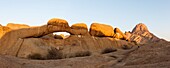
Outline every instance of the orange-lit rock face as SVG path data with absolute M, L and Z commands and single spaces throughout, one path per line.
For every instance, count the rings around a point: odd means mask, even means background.
M 93 36 L 105 37 L 109 36 L 107 37 L 112 37 L 114 35 L 114 31 L 112 26 L 103 24 L 96 23 L 92 23 L 90 27 L 90 32 L 89 33 Z
M 62 19 L 56 18 L 52 18 L 54 19 L 50 19 L 47 24 L 50 25 L 63 27 L 68 28 L 69 26 L 67 21 Z
M 73 24 L 71 27 L 71 30 L 69 31 L 71 35 L 90 35 L 88 31 L 87 25 L 83 23 L 75 23 L 77 24 Z
M 25 28 L 27 28 L 31 27 L 25 24 L 20 24 L 8 23 L 7 26 L 8 27 L 12 29 L 16 29 Z
M 6 33 L 10 31 L 11 29 L 8 27 L 4 26 L 0 26 L 0 38 Z
M 74 24 L 70 27 L 73 29 L 87 29 L 88 31 L 88 28 L 86 24 L 84 23 L 77 23 L 75 24 Z

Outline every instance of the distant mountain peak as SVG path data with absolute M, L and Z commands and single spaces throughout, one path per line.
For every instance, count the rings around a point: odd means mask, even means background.
M 145 31 L 149 32 L 149 31 L 146 25 L 142 23 L 139 23 L 139 25 L 138 23 L 132 31 L 132 33 L 138 32 L 142 32 L 141 31 L 143 32 Z
M 133 30 L 131 31 L 133 32 L 128 33 L 127 31 L 126 36 L 132 41 L 136 41 L 138 43 L 145 43 L 152 42 L 156 42 L 160 41 L 160 39 L 150 32 L 145 24 L 141 23 L 140 23 L 138 24 L 137 24 Z

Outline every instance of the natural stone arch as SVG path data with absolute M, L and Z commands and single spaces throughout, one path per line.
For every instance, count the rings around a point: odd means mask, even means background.
M 70 28 L 66 25 L 68 24 L 62 24 L 63 20 L 60 19 L 55 19 L 59 21 L 54 21 L 53 23 L 60 23 L 60 25 L 55 25 L 47 23 L 49 24 L 47 25 L 46 25 L 35 27 L 26 28 L 14 30 L 10 31 L 4 35 L 2 37 L 0 40 L 0 54 L 11 55 L 16 56 L 17 53 L 20 47 L 21 44 L 22 46 L 22 41 L 24 40 L 21 40 L 21 39 L 33 37 L 41 37 L 54 32 L 66 32 L 70 30 Z M 61 23 L 60 21 L 61 20 Z

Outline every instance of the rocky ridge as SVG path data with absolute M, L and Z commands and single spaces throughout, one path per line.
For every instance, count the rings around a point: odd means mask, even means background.
M 50 20 L 49 20 L 46 25 L 34 27 L 28 27 L 24 25 L 19 25 L 19 24 L 12 26 L 0 26 L 1 29 L 0 32 L 0 67 L 5 68 L 16 68 L 20 67 L 29 68 L 45 68 L 49 67 L 62 68 L 81 68 L 79 67 L 86 68 L 106 68 L 119 67 L 117 68 L 124 67 L 126 68 L 131 67 L 140 67 L 140 63 L 145 64 L 152 64 L 159 63 L 159 61 L 169 61 L 168 57 L 168 52 L 164 50 L 167 47 L 169 47 L 169 42 L 167 45 L 167 41 L 162 40 L 157 37 L 150 32 L 149 31 L 145 25 L 141 23 L 137 25 L 136 26 L 132 31 L 133 32 L 127 32 L 123 33 L 119 28 L 113 28 L 112 26 L 104 24 L 96 23 L 92 23 L 90 27 L 90 30 L 88 31 L 87 25 L 83 23 L 80 23 L 74 24 L 70 27 L 67 21 L 63 19 L 54 18 Z M 63 39 L 63 37 L 58 37 L 52 34 L 54 32 L 67 32 L 71 34 L 68 38 Z M 153 61 L 155 59 L 150 59 L 154 62 L 150 62 L 149 63 L 149 58 L 153 58 L 151 57 L 156 54 L 156 56 L 161 57 L 162 57 L 161 51 L 162 52 L 167 53 L 166 56 L 164 53 L 164 59 Z M 136 55 L 140 55 L 143 58 L 137 59 L 140 57 Z M 145 58 L 144 58 L 146 54 L 147 55 L 151 55 L 151 56 L 146 56 L 146 60 Z M 145 50 L 151 53 L 146 53 L 144 52 Z M 149 48 L 153 48 L 152 51 L 151 52 Z M 148 65 L 144 65 L 141 67 L 146 67 Z M 152 45 L 156 45 L 154 49 Z M 142 51 L 145 55 L 141 54 Z M 166 46 L 162 45 L 166 43 Z M 142 61 L 144 60 L 148 61 L 148 62 Z M 25 58 L 26 59 L 21 59 L 21 58 Z M 53 59 L 54 60 L 49 60 L 49 59 Z M 153 68 L 155 67 L 151 65 Z M 36 60 L 39 59 L 41 60 Z M 48 61 L 43 61 L 46 60 Z
M 163 40 L 161 39 L 160 39 L 150 32 L 146 26 L 147 25 L 145 25 L 141 23 L 137 24 L 133 30 L 131 31 L 133 32 L 125 32 L 125 35 L 131 40 L 129 41 L 134 41 L 138 43 L 143 44 L 151 42 L 157 42 Z

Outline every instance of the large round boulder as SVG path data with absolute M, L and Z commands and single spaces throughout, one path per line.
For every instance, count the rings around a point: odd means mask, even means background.
M 96 23 L 92 23 L 90 27 L 90 32 L 89 32 L 92 36 L 105 37 L 112 37 L 114 35 L 114 31 L 112 26 L 103 24 Z
M 77 24 L 73 24 L 71 27 L 70 34 L 73 35 L 90 35 L 88 31 L 87 25 L 83 23 L 75 23 Z
M 8 27 L 12 29 L 16 29 L 25 28 L 27 28 L 31 27 L 25 24 L 20 24 L 8 23 L 7 26 Z
M 50 25 L 57 26 L 64 27 L 68 28 L 69 26 L 68 22 L 66 20 L 57 18 L 53 18 L 49 20 L 47 24 Z

